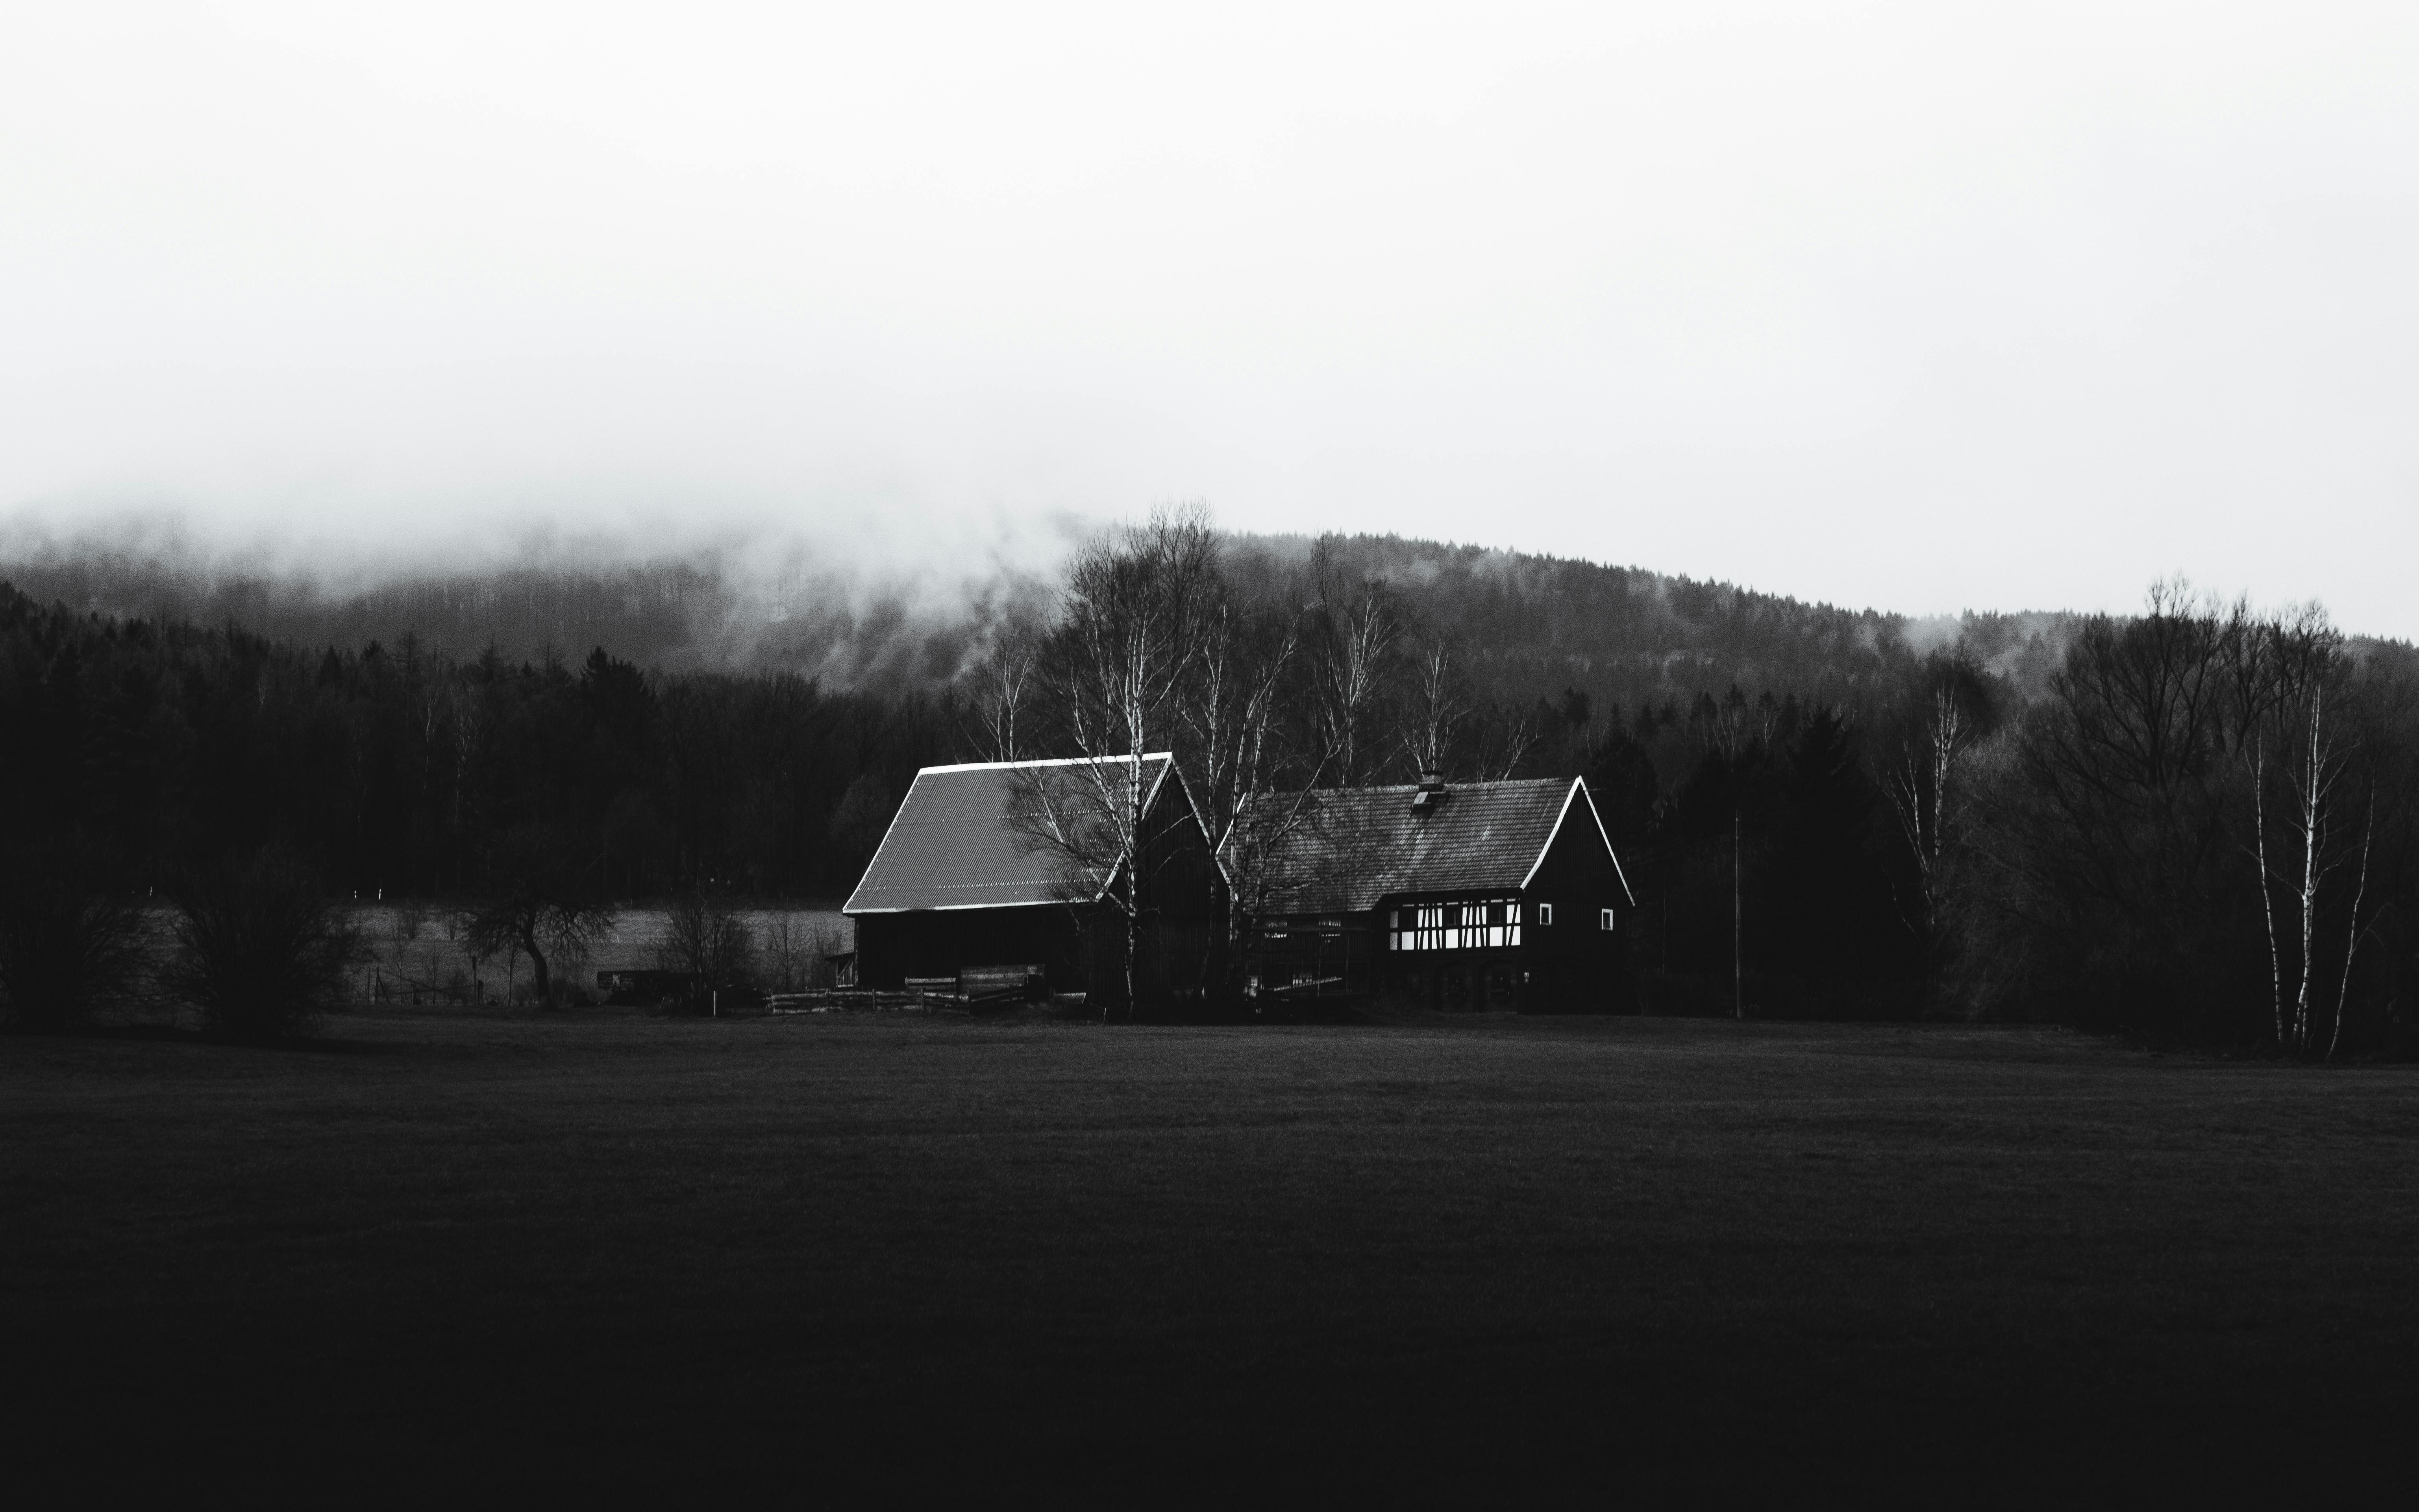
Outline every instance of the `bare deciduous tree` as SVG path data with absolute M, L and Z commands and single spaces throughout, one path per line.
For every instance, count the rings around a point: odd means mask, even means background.
M 2386 899 L 2408 896 L 2411 821 L 2392 767 L 2410 724 L 2391 704 L 2403 676 L 2389 664 L 2372 677 L 2315 608 L 2272 616 L 2195 599 L 2181 583 L 2158 584 L 2141 617 L 2087 625 L 2040 704 L 2028 712 L 1980 810 L 1984 828 L 1964 874 L 1988 907 L 1956 906 L 1957 918 L 2002 950 L 2009 975 L 2029 980 L 2028 994 L 2061 1015 L 2242 1041 L 2263 1040 L 2290 1056 L 2333 1056 L 2346 1041 L 2359 966 L 2386 913 Z M 2394 983 L 2380 983 L 2390 1014 Z
M 1147 923 L 1148 870 L 1153 861 L 1146 810 L 1153 790 L 1145 753 L 1171 746 L 1179 727 L 1179 697 L 1210 644 L 1219 596 L 1218 541 L 1205 510 L 1190 507 L 1156 511 L 1146 523 L 1113 531 L 1082 550 L 1068 569 L 1060 621 L 1040 665 L 1066 739 L 1083 760 L 1025 773 L 1016 798 L 1015 823 L 1029 843 L 1055 856 L 1070 898 L 1102 895 L 1125 921 L 1124 974 L 1129 1006 L 1135 1002 L 1136 968 Z
M 727 992 L 747 983 L 753 972 L 756 944 L 743 917 L 726 899 L 699 887 L 676 899 L 668 910 L 666 936 L 656 952 L 660 968 L 690 974 L 708 993 Z
M 1179 752 L 1211 845 L 1223 854 L 1231 894 L 1224 945 L 1232 952 L 1244 918 L 1257 908 L 1271 851 L 1303 817 L 1307 791 L 1317 785 L 1318 770 L 1289 736 L 1299 727 L 1281 707 L 1301 651 L 1301 615 L 1281 606 L 1249 606 L 1222 581 L 1215 592 L 1201 655 L 1179 693 Z
M 1881 786 L 1913 863 L 1914 894 L 1908 922 L 1931 955 L 1939 937 L 1944 873 L 1962 835 L 1967 800 L 1965 768 L 1991 728 L 1991 696 L 1980 669 L 1967 656 L 1949 653 L 1931 658 L 1915 691 L 1915 706 L 1899 737 L 1897 761 L 1884 772 Z
M 491 862 L 489 892 L 466 912 L 463 933 L 470 949 L 481 959 L 499 950 L 525 952 L 532 961 L 535 994 L 546 1004 L 555 1001 L 554 965 L 584 959 L 593 945 L 611 933 L 613 910 L 594 890 L 588 868 L 581 865 L 570 836 L 534 825 L 508 833 Z
M 2360 743 L 2345 712 L 2352 674 L 2340 637 L 2316 606 L 2264 622 L 2254 622 L 2239 609 L 2227 625 L 2240 728 L 2237 747 L 2246 755 L 2251 786 L 2253 833 L 2247 850 L 2257 870 L 2270 963 L 2272 1023 L 2278 1044 L 2299 1055 L 2339 1043 L 2350 973 L 2363 932 L 2375 814 L 2374 792 L 2362 793 Z M 2333 1006 L 2324 1004 L 2322 912 L 2349 872 L 2352 896 L 2342 902 L 2344 953 Z M 2278 894 L 2282 893 L 2290 934 L 2279 931 Z
M 1379 738 L 1384 696 L 1395 671 L 1396 650 L 1410 626 L 1394 590 L 1379 579 L 1348 579 L 1334 566 L 1327 541 L 1314 548 L 1312 570 L 1316 597 L 1309 614 L 1311 667 L 1323 767 L 1331 781 L 1349 787 L 1369 781 L 1387 756 Z
M 1033 744 L 1035 733 L 1028 710 L 1034 699 L 1043 635 L 1041 627 L 1028 613 L 1011 612 L 994 626 L 987 649 L 964 679 L 975 728 L 969 733 L 986 760 L 1004 762 L 1019 761 Z
M 1414 664 L 1409 723 L 1405 738 L 1406 750 L 1417 774 L 1445 773 L 1461 729 L 1471 711 L 1462 695 L 1448 646 L 1441 639 L 1430 639 L 1421 649 Z

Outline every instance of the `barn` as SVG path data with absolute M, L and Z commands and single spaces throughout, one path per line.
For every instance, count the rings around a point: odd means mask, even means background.
M 1625 929 L 1635 901 L 1582 779 L 1539 779 L 1448 784 L 1432 776 L 1417 784 L 1318 791 L 1259 799 L 1227 840 L 1226 868 L 1245 890 L 1244 971 L 1246 994 L 1278 1002 L 1345 998 L 1444 1010 L 1610 1011 L 1628 1003 Z
M 1125 850 L 1135 856 L 1141 937 L 1134 995 L 1147 1003 L 1199 999 L 1208 990 L 1225 918 L 1225 881 L 1173 757 L 1163 751 L 1140 758 L 968 764 L 919 770 L 843 913 L 855 922 L 856 984 L 872 990 L 917 986 L 989 989 L 1009 979 L 1032 981 L 1034 992 L 1086 994 L 1094 1006 L 1119 1006 L 1125 1001 L 1128 917 L 1112 900 L 1124 894 Z M 1111 813 L 1121 795 L 1140 803 L 1139 845 L 1120 846 Z

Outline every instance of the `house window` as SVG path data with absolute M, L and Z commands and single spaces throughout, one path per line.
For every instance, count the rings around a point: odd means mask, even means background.
M 1540 903 L 1537 906 L 1537 922 L 1542 926 L 1550 926 L 1553 922 L 1553 904 L 1549 903 Z
M 1521 904 L 1516 898 L 1422 904 L 1390 911 L 1387 948 L 1398 950 L 1474 949 L 1517 947 L 1520 944 Z
M 1600 910 L 1600 929 L 1604 931 L 1612 931 L 1615 926 L 1613 910 L 1610 908 Z

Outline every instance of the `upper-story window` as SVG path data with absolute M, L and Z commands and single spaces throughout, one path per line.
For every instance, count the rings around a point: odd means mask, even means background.
M 1462 902 L 1415 904 L 1394 909 L 1388 917 L 1388 947 L 1393 950 L 1418 950 L 1507 948 L 1520 945 L 1523 903 L 1517 897 Z
M 1600 931 L 1612 931 L 1615 927 L 1615 918 L 1614 910 L 1608 908 L 1600 910 Z
M 1537 920 L 1540 925 L 1550 926 L 1553 922 L 1553 904 L 1549 903 L 1540 903 L 1537 906 Z

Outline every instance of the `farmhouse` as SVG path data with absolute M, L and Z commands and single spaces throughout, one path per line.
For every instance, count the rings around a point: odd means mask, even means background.
M 1256 802 L 1225 842 L 1226 869 L 1244 891 L 1246 992 L 1281 1000 L 1349 997 L 1441 1009 L 1608 1010 L 1627 998 L 1623 930 L 1633 898 L 1583 781 L 1554 779 L 1446 784 L 1432 775 L 1422 783 L 1274 795 Z
M 926 767 L 917 774 L 844 912 L 855 923 L 855 981 L 866 989 L 948 985 L 975 995 L 1014 981 L 1040 992 L 1089 994 L 1092 1003 L 1124 1003 L 1129 918 L 1120 904 L 1132 871 L 1139 926 L 1134 995 L 1147 1002 L 1196 999 L 1207 991 L 1225 918 L 1226 887 L 1210 841 L 1172 757 L 1163 751 L 1139 758 L 976 764 Z

